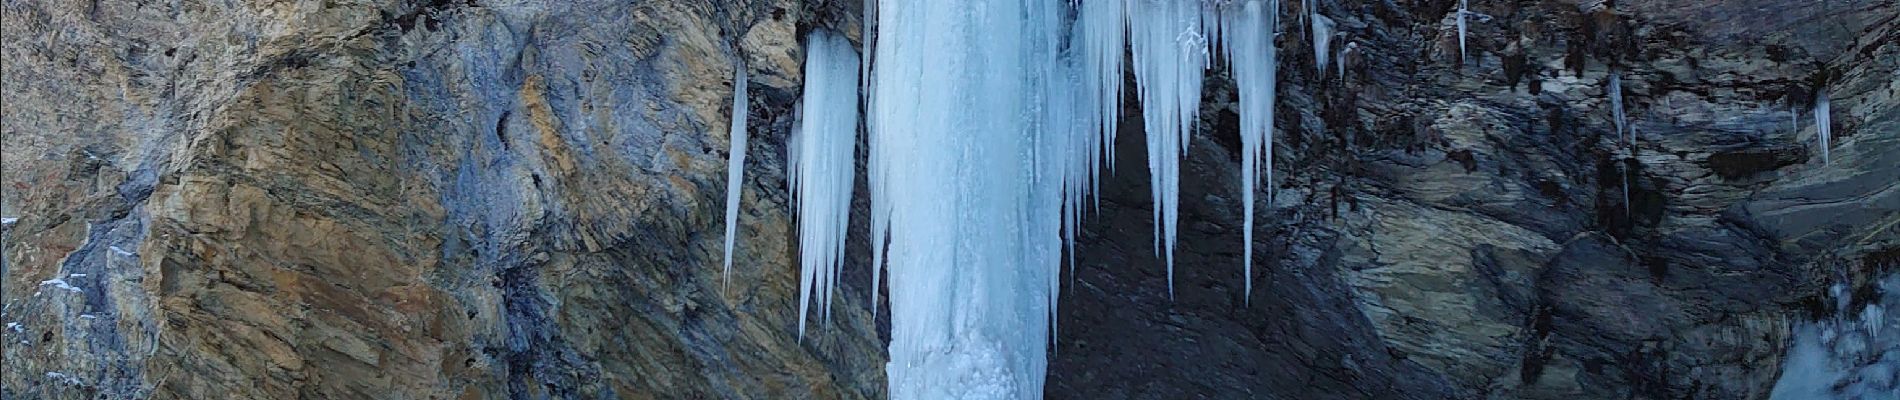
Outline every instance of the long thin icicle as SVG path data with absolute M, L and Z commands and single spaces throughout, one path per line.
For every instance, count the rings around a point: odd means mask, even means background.
M 732 263 L 732 258 L 737 230 L 737 221 L 740 202 L 747 143 L 747 124 L 749 109 L 747 90 L 748 78 L 745 66 L 742 61 L 735 64 L 734 89 L 732 111 L 729 134 L 730 141 L 726 206 L 726 219 L 724 266 L 722 272 L 722 287 L 728 282 Z
M 872 228 L 870 234 L 872 253 L 872 284 L 870 288 L 872 316 L 877 316 L 880 308 L 878 299 L 889 235 L 888 222 L 890 202 L 882 196 L 889 192 L 885 190 L 882 165 L 885 161 L 878 152 L 870 151 L 868 157 L 868 166 L 867 176 L 870 184 Z M 874 109 L 874 91 L 870 90 L 875 53 L 877 10 L 877 0 L 864 0 L 862 35 L 864 39 L 862 45 L 864 49 L 860 72 L 865 109 Z M 875 131 L 875 119 L 865 118 L 866 133 Z M 867 144 L 874 149 L 878 146 L 876 135 L 867 135 Z
M 799 332 L 802 339 L 811 304 L 816 298 L 822 318 L 828 321 L 830 314 L 830 297 L 835 291 L 848 223 L 850 199 L 854 190 L 853 173 L 855 138 L 858 116 L 858 55 L 844 36 L 825 30 L 815 30 L 808 35 L 805 84 L 800 129 L 790 144 L 792 153 L 788 174 L 798 213 L 801 279 Z
M 1241 123 L 1240 134 L 1242 145 L 1242 196 L 1244 212 L 1244 290 L 1246 302 L 1250 303 L 1251 289 L 1255 184 L 1260 171 L 1265 169 L 1270 189 L 1272 180 L 1272 134 L 1276 93 L 1277 53 L 1273 39 L 1278 23 L 1278 0 L 1248 0 L 1227 6 L 1224 15 L 1223 41 L 1239 94 Z
M 1456 17 L 1456 22 L 1458 33 L 1459 46 L 1461 61 L 1466 58 L 1467 24 L 1466 20 L 1468 12 L 1468 0 L 1460 0 L 1459 6 Z
M 1831 165 L 1831 152 L 1830 148 L 1831 138 L 1831 108 L 1829 94 L 1823 89 L 1817 92 L 1814 110 L 1814 116 L 1816 124 L 1818 142 L 1822 155 L 1824 165 Z
M 1633 140 L 1633 135 L 1628 135 L 1628 128 L 1624 106 L 1622 85 L 1619 71 L 1612 69 L 1609 75 L 1607 93 L 1611 105 L 1613 117 L 1613 125 L 1619 141 L 1628 142 Z

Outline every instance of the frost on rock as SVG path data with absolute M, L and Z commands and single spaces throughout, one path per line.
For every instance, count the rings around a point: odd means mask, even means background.
M 736 235 L 748 135 L 747 126 L 749 111 L 747 92 L 748 79 L 743 62 L 735 64 L 733 102 L 729 134 L 730 138 L 725 223 L 724 262 L 722 273 L 722 285 L 729 280 Z
M 1270 189 L 1272 180 L 1272 134 L 1276 93 L 1277 53 L 1273 40 L 1278 23 L 1278 0 L 1249 0 L 1225 6 L 1222 22 L 1223 43 L 1239 94 L 1240 134 L 1242 145 L 1242 200 L 1244 211 L 1244 243 L 1243 274 L 1245 298 L 1250 302 L 1252 267 L 1253 229 L 1256 185 L 1259 181 L 1258 174 L 1264 169 Z
M 59 383 L 71 386 L 80 386 L 84 383 L 77 377 L 60 372 L 47 372 L 45 375 L 46 379 Z
M 1178 222 L 1180 161 L 1185 154 L 1189 136 L 1196 125 L 1204 73 L 1208 62 L 1208 50 L 1202 28 L 1202 4 L 1191 1 L 1138 1 L 1130 4 L 1129 36 L 1131 41 L 1134 74 L 1137 79 L 1138 95 L 1143 107 L 1143 121 L 1146 134 L 1148 163 L 1152 182 L 1152 196 L 1155 200 L 1154 214 L 1156 243 L 1155 252 L 1165 257 L 1170 295 L 1173 296 L 1173 259 Z
M 821 318 L 828 321 L 830 316 L 830 297 L 835 291 L 848 223 L 850 199 L 854 190 L 853 173 L 855 138 L 858 115 L 858 55 L 844 36 L 825 30 L 815 30 L 808 35 L 805 85 L 799 130 L 788 144 L 788 178 L 798 216 L 800 271 L 800 306 L 798 330 L 802 338 L 813 301 L 817 303 Z
M 1830 145 L 1831 139 L 1831 107 L 1828 93 L 1824 89 L 1817 92 L 1815 101 L 1814 112 L 1817 134 L 1817 139 L 1824 165 L 1831 163 Z

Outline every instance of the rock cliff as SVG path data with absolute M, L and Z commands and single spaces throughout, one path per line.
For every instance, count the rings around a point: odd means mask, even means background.
M 778 0 L 718 1 L 376 0 L 174 2 L 5 0 L 1 25 L 0 217 L 7 218 L 0 283 L 0 396 L 18 398 L 882 398 L 888 316 L 872 316 L 868 249 L 852 245 L 832 322 L 796 336 L 796 238 L 784 181 L 784 143 L 796 120 L 803 32 L 823 27 L 858 37 L 858 2 Z M 1047 391 L 1054 398 L 1699 398 L 1766 398 L 1779 373 L 1792 321 L 1832 314 L 1825 287 L 1841 281 L 1865 304 L 1900 253 L 1900 5 L 1890 0 L 1471 1 L 1468 57 L 1459 57 L 1455 0 L 1285 2 L 1275 183 L 1262 203 L 1253 299 L 1243 299 L 1235 96 L 1224 71 L 1213 70 L 1184 178 L 1177 298 L 1168 298 L 1162 264 L 1153 255 L 1146 170 L 1127 162 L 1107 177 L 1100 210 L 1086 217 L 1075 276 L 1066 278 Z M 751 76 L 751 139 L 733 276 L 720 280 L 731 77 L 738 64 Z M 1318 74 L 1300 17 L 1313 11 L 1338 20 L 1341 39 L 1358 47 L 1341 74 Z M 1810 106 L 1817 88 L 1831 93 L 1833 139 L 1823 159 Z M 1631 140 L 1618 139 L 1606 93 L 1610 74 L 1620 75 Z M 1132 99 L 1117 159 L 1144 158 Z M 864 244 L 867 199 L 856 199 L 851 243 Z

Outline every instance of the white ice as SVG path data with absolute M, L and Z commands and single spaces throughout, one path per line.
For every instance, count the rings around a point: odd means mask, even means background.
M 1609 75 L 1607 93 L 1611 105 L 1613 117 L 1613 124 L 1619 141 L 1627 141 L 1634 140 L 1633 135 L 1627 135 L 1628 129 L 1623 99 L 1623 93 L 1620 72 L 1613 69 Z
M 1460 0 L 1456 18 L 1456 22 L 1458 33 L 1459 46 L 1461 61 L 1466 58 L 1467 26 L 1468 0 Z
M 874 213 L 888 213 L 888 281 L 892 331 L 887 374 L 893 399 L 972 398 L 1037 398 L 1043 393 L 1053 280 L 1060 261 L 1063 183 L 1075 133 L 1096 134 L 1076 127 L 1071 93 L 1075 72 L 1058 55 L 1065 34 L 1064 1 L 978 0 L 944 1 L 895 0 L 878 3 L 870 117 L 874 184 Z
M 845 37 L 821 28 L 810 33 L 807 42 L 804 89 L 800 127 L 788 146 L 788 177 L 798 215 L 801 288 L 798 332 L 802 338 L 812 303 L 817 302 L 820 318 L 830 320 L 830 300 L 837 286 L 849 216 L 850 200 L 854 190 L 854 154 L 858 116 L 858 54 Z
M 1314 57 L 1318 73 L 1323 76 L 1330 57 L 1330 45 L 1336 24 L 1331 18 L 1315 13 L 1310 16 L 1312 28 Z
M 748 134 L 747 127 L 749 108 L 747 93 L 748 77 L 743 62 L 735 63 L 733 102 L 729 133 L 730 139 L 725 223 L 724 264 L 722 272 L 722 286 L 729 279 L 736 236 Z
M 1178 223 L 1180 167 L 1191 134 L 1196 126 L 1203 79 L 1209 56 L 1202 24 L 1202 3 L 1191 1 L 1132 1 L 1129 5 L 1129 31 L 1139 98 L 1143 107 L 1143 120 L 1147 141 L 1147 152 L 1154 202 L 1156 253 L 1163 255 L 1166 263 L 1170 297 L 1174 293 L 1173 275 L 1175 240 Z
M 1223 43 L 1239 95 L 1241 122 L 1239 132 L 1242 144 L 1242 200 L 1244 212 L 1244 240 L 1243 276 L 1245 297 L 1250 303 L 1251 293 L 1253 231 L 1256 185 L 1259 181 L 1257 175 L 1264 169 L 1270 189 L 1272 182 L 1272 134 L 1276 93 L 1277 51 L 1273 40 L 1278 23 L 1278 0 L 1247 0 L 1225 7 L 1223 15 Z

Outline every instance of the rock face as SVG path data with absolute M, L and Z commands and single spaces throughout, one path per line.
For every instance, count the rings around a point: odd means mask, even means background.
M 886 318 L 871 316 L 867 249 L 852 245 L 832 322 L 796 336 L 796 244 L 782 167 L 802 78 L 800 32 L 826 27 L 857 37 L 857 2 L 513 1 L 69 2 L 5 1 L 0 211 L 4 224 L 0 397 L 23 398 L 882 398 Z M 1454 1 L 1324 1 L 1285 5 L 1287 14 L 1325 13 L 1355 50 L 1342 75 L 1318 76 L 1303 27 L 1284 26 L 1275 193 L 1263 199 L 1254 298 L 1243 300 L 1234 95 L 1222 70 L 1213 73 L 1185 171 L 1176 298 L 1170 300 L 1152 239 L 1146 171 L 1125 161 L 1105 183 L 1101 211 L 1090 215 L 1061 306 L 1047 395 L 1059 398 L 1765 398 L 1778 376 L 1792 320 L 1834 314 L 1824 288 L 1837 281 L 1869 296 L 1900 244 L 1900 6 L 1889 0 L 1808 1 L 1470 2 L 1468 57 L 1459 59 Z M 741 58 L 752 76 L 752 137 L 733 278 L 719 279 L 730 76 Z M 1831 158 L 1823 161 L 1809 104 L 1818 87 L 1833 97 Z M 1604 84 L 1620 72 L 1632 140 L 1616 135 Z M 1131 100 L 1117 159 L 1144 157 Z M 863 243 L 866 200 L 858 198 L 851 243 Z
M 6 209 L 20 220 L 7 229 L 6 320 L 21 327 L 5 334 L 4 395 L 8 398 L 679 398 L 880 397 L 883 341 L 875 334 L 862 289 L 840 299 L 842 314 L 824 333 L 801 341 L 786 329 L 794 324 L 792 252 L 777 141 L 763 141 L 747 195 L 743 245 L 730 287 L 719 282 L 721 208 L 732 65 L 743 55 L 758 69 L 756 123 L 765 132 L 784 132 L 798 84 L 796 32 L 817 7 L 787 2 L 719 6 L 682 2 L 390 2 L 84 3 L 32 1 L 6 3 Z

